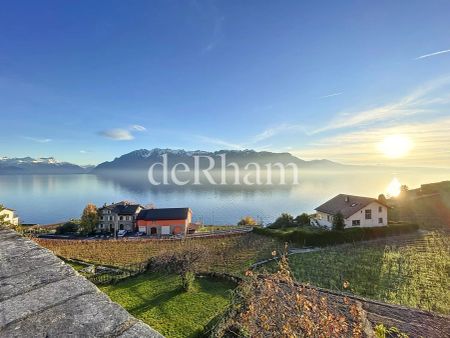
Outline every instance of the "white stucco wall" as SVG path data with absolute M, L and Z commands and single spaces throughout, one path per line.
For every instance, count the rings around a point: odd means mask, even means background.
M 387 215 L 387 208 L 376 202 L 372 202 L 367 206 L 363 208 L 345 220 L 346 228 L 353 228 L 352 224 L 353 220 L 360 220 L 360 227 L 368 227 L 385 226 L 388 224 Z M 365 210 L 371 210 L 371 219 L 365 219 Z M 379 223 L 379 218 L 382 218 L 382 223 Z M 381 207 L 381 212 L 379 212 L 379 207 Z
M 0 210 L 0 215 L 5 215 L 4 221 L 8 222 L 14 225 L 18 225 L 19 224 L 19 220 L 16 216 L 13 210 L 5 209 L 1 211 Z
M 354 220 L 359 220 L 360 222 L 359 227 L 368 227 L 385 226 L 388 224 L 387 213 L 387 208 L 384 206 L 374 201 L 354 214 L 349 217 L 345 219 L 345 228 L 358 227 L 352 225 Z M 333 216 L 319 211 L 317 211 L 316 215 L 316 219 L 321 226 L 325 226 L 332 229 Z M 365 210 L 371 210 L 371 219 L 365 219 Z M 379 218 L 382 218 L 382 223 L 379 223 Z M 379 207 L 381 207 L 381 212 L 379 211 Z

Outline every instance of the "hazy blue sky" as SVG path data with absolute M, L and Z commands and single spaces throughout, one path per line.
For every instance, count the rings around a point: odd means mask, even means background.
M 53 156 L 59 159 L 83 164 L 100 162 L 139 148 L 176 148 L 209 150 L 251 148 L 259 150 L 289 151 L 305 159 L 324 158 L 351 163 L 385 163 L 425 165 L 450 167 L 450 1 L 444 1 L 175 1 L 17 1 L 1 2 L 0 13 L 0 109 L 2 128 L 0 135 L 0 156 Z M 389 135 L 401 135 L 410 142 L 407 156 L 390 159 L 380 149 L 380 143 Z

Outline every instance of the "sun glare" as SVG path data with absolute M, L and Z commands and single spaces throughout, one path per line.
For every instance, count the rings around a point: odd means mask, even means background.
M 394 177 L 390 183 L 389 184 L 386 190 L 387 195 L 391 197 L 395 197 L 399 195 L 401 191 L 401 184 L 398 179 Z
M 411 140 L 409 137 L 402 135 L 391 135 L 385 137 L 383 141 L 379 145 L 379 150 L 386 156 L 390 158 L 398 158 L 406 156 L 412 148 L 413 145 Z

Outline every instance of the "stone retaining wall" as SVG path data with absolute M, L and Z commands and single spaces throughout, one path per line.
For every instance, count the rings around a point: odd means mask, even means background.
M 163 337 L 158 332 L 130 315 L 125 309 L 113 302 L 94 285 L 83 277 L 48 250 L 42 247 L 10 230 L 0 230 L 0 337 L 155 337 Z

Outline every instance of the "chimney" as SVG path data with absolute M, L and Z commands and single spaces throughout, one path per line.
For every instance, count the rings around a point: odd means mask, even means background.
M 347 202 L 348 204 L 349 200 L 349 196 L 347 196 L 349 195 L 345 196 L 345 202 Z

